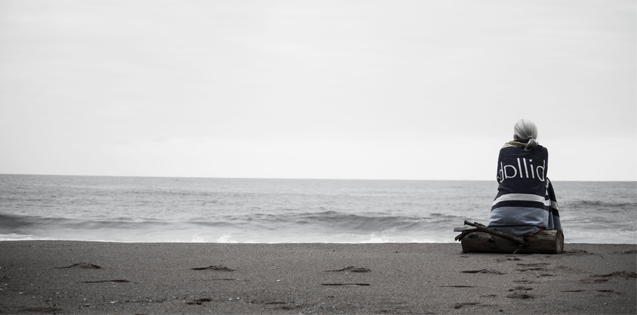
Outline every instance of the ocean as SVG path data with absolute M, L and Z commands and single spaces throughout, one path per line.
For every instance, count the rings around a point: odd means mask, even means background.
M 434 181 L 266 179 L 180 178 L 61 176 L 22 175 L 0 175 L 0 240 L 64 240 L 124 242 L 276 243 L 367 243 L 408 242 L 427 243 L 454 242 L 453 227 L 462 226 L 465 220 L 487 224 L 491 205 L 497 190 L 496 181 Z M 637 182 L 564 182 L 554 181 L 566 243 L 612 243 L 637 244 Z

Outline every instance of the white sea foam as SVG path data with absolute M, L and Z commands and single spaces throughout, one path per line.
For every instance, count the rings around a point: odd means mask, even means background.
M 220 236 L 215 242 L 218 243 L 237 243 L 237 241 L 233 241 L 232 239 L 232 235 L 231 233 L 227 233 Z

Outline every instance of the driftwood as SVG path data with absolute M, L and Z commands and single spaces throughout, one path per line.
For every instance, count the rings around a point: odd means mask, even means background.
M 466 225 L 473 226 L 475 229 L 475 231 L 479 231 L 487 233 L 501 237 L 509 240 L 519 245 L 523 245 L 526 243 L 523 238 L 514 236 L 495 230 L 489 228 L 477 222 L 471 223 L 465 220 L 464 223 Z M 461 240 L 463 237 L 458 236 L 457 240 Z
M 465 224 L 471 227 L 454 228 L 454 231 L 462 233 L 455 238 L 461 241 L 463 252 L 468 253 L 476 252 L 491 253 L 536 253 L 559 254 L 563 253 L 564 237 L 561 230 L 541 230 L 533 236 L 517 237 L 488 228 L 481 224 L 477 223 L 472 223 L 465 221 Z

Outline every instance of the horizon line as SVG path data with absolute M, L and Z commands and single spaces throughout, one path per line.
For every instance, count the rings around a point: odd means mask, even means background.
M 339 181 L 337 180 L 350 181 L 473 181 L 488 182 L 495 181 L 495 179 L 488 180 L 486 179 L 398 179 L 348 178 L 304 178 L 282 177 L 220 177 L 198 176 L 164 176 L 140 175 L 88 175 L 84 174 L 80 175 L 76 174 L 30 174 L 8 173 L 0 173 L 0 175 L 17 176 L 45 176 L 88 177 L 112 177 L 135 178 L 153 178 L 196 179 L 238 179 L 253 180 L 328 180 Z M 633 182 L 637 182 L 637 180 L 567 180 L 557 180 L 557 182 L 624 182 L 628 183 Z

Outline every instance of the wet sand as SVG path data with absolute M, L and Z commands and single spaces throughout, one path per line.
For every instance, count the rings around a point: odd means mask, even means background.
M 457 313 L 480 314 L 563 313 L 586 314 L 636 314 L 637 245 L 565 244 L 565 252 L 560 255 L 534 254 L 462 254 L 460 243 L 438 244 L 203 244 L 181 243 L 114 243 L 47 241 L 0 241 L 0 314 L 26 313 L 135 314 L 211 313 L 216 314 L 332 314 L 336 313 L 357 314 L 442 314 Z

